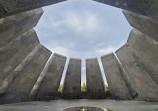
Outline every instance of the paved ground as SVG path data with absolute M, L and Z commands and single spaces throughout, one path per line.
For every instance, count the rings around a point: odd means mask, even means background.
M 149 103 L 150 102 L 133 101 L 124 101 L 106 100 L 91 100 L 84 99 L 80 100 L 56 100 L 44 102 L 40 101 L 36 102 L 27 102 L 12 104 L 4 105 L 0 105 L 0 111 L 61 111 L 66 108 L 70 107 L 79 106 L 85 106 L 102 107 L 108 107 L 114 111 L 158 111 L 158 103 L 153 103 L 155 102 Z

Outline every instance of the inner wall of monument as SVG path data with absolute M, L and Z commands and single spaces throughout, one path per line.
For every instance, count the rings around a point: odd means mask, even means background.
M 65 1 L 65 0 L 16 0 L 0 0 L 0 104 L 13 103 L 18 102 L 40 100 L 69 99 L 80 99 L 84 98 L 91 99 L 103 99 L 132 100 L 158 102 L 158 1 L 156 0 L 93 0 L 101 3 L 123 9 L 123 13 L 129 23 L 133 28 L 130 33 L 127 42 L 115 52 L 114 52 L 101 56 L 101 59 L 108 85 L 109 90 L 106 90 L 100 68 L 99 63 L 97 58 L 86 58 L 86 79 L 87 91 L 83 93 L 81 90 L 81 58 L 70 58 L 66 74 L 63 85 L 62 92 L 59 92 L 58 90 L 67 58 L 66 56 L 55 53 L 53 55 L 51 51 L 41 44 L 34 29 L 38 22 L 44 12 L 41 7 Z

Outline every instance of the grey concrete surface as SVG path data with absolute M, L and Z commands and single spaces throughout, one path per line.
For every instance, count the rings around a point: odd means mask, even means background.
M 40 9 L 37 9 L 33 10 L 18 14 L 4 18 L 0 19 L 0 48 L 7 44 L 8 43 L 21 35 L 34 27 L 35 27 L 43 13 L 43 11 L 40 7 Z
M 117 57 L 117 56 L 114 52 L 116 59 L 115 57 L 117 64 L 118 62 L 118 67 L 121 73 L 119 74 L 121 74 L 123 79 L 126 84 L 126 86 L 127 86 L 132 98 L 134 99 L 137 95 L 137 93 L 135 89 L 134 90 L 134 86 L 132 86 L 128 75 L 125 71 L 121 63 Z
M 130 91 L 129 91 L 127 86 L 123 78 L 121 73 L 122 73 L 119 68 L 118 63 L 116 57 L 113 53 L 112 53 L 105 55 L 101 57 L 101 59 L 103 66 L 104 70 L 108 85 L 110 93 L 113 97 L 120 99 L 127 99 L 125 100 L 131 99 L 131 96 Z
M 48 62 L 47 69 L 46 73 L 45 74 L 44 80 L 43 80 L 42 84 L 41 84 L 37 94 L 37 98 L 41 98 L 45 96 L 58 96 L 59 94 L 58 90 L 60 83 L 62 77 L 65 64 L 66 60 L 66 57 L 62 55 L 60 55 L 56 53 L 55 53 L 50 60 L 50 62 Z
M 158 85 L 158 52 L 157 54 L 158 50 L 158 42 L 157 42 L 153 40 L 148 36 L 135 29 L 133 29 L 130 34 L 128 41 L 128 42 L 132 47 L 135 50 L 137 58 L 136 56 L 136 58 L 140 66 L 144 68 L 142 69 L 145 69 L 155 82 L 157 82 Z
M 60 2 L 64 1 L 66 0 L 0 0 L 0 18 L 4 18 L 3 17 L 19 13 L 26 11 L 27 11 L 38 8 L 49 5 Z
M 3 99 L 5 104 L 6 103 L 12 101 L 20 101 L 24 98 L 28 99 L 27 98 L 29 95 L 32 89 L 40 74 L 44 66 L 49 58 L 51 54 L 51 52 L 43 46 L 39 44 L 23 61 L 12 73 L 13 74 L 8 77 L 9 78 L 7 79 L 11 81 L 5 81 L 10 83 L 7 84 L 9 84 L 5 93 L 4 97 L 3 97 L 1 102 L 3 103 Z M 11 78 L 12 80 L 10 80 Z
M 42 46 L 35 55 L 34 55 L 32 60 L 27 64 L 25 64 L 24 68 L 20 71 L 17 77 L 13 80 L 12 84 L 10 84 L 9 89 L 8 87 L 7 93 L 19 93 L 28 94 L 26 95 L 30 94 L 31 89 L 32 89 L 44 66 L 49 58 L 51 54 L 51 52 L 49 50 Z
M 93 0 L 95 1 L 109 5 L 120 8 L 133 12 L 138 13 L 142 15 L 148 16 L 158 19 L 158 12 L 157 14 L 158 10 L 158 1 L 156 0 Z
M 0 95 L 0 103 L 19 102 L 23 96 L 27 98 L 30 94 L 31 90 L 36 89 L 40 85 L 38 80 L 38 76 L 40 81 L 42 77 L 44 77 L 43 74 L 49 70 L 49 64 L 44 70 L 43 69 L 51 53 L 48 49 L 44 48 L 39 42 L 37 38 L 35 33 L 31 29 L 36 25 L 40 18 L 43 13 L 43 9 L 34 9 L 40 7 L 49 5 L 55 3 L 61 2 L 67 0 L 0 0 L 0 68 L 0 73 L 4 73 L 0 75 L 0 93 L 4 93 L 4 95 Z M 122 68 L 111 61 L 107 63 L 103 64 L 108 66 L 112 64 L 113 67 L 108 68 L 107 73 L 113 72 L 116 75 L 110 75 L 108 81 L 111 76 L 115 76 L 111 78 L 122 78 L 119 80 L 113 80 L 111 84 L 115 83 L 113 89 L 117 90 L 117 95 L 119 91 L 122 93 L 121 97 L 127 95 L 128 97 L 129 93 L 122 94 L 123 90 L 119 90 L 115 87 L 119 84 L 118 83 L 125 87 L 124 81 L 128 87 L 132 95 L 134 93 L 130 89 L 134 88 L 134 89 L 138 94 L 137 100 L 158 101 L 158 58 L 157 49 L 158 43 L 158 32 L 157 34 L 158 26 L 158 21 L 155 19 L 158 19 L 158 0 L 93 0 L 120 8 L 125 9 L 130 11 L 124 11 L 124 13 L 131 26 L 133 26 L 140 31 L 132 30 L 132 31 L 128 40 L 128 43 L 119 49 L 116 53 L 118 57 L 122 64 L 123 68 Z M 80 97 L 81 93 L 81 59 L 70 59 L 70 61 L 66 76 L 62 93 L 64 97 L 69 98 L 73 97 L 75 98 Z M 91 62 L 87 64 L 87 87 L 90 98 L 103 98 L 106 92 L 104 87 L 103 80 L 99 66 L 98 61 L 90 59 Z M 49 80 L 51 77 L 46 75 L 46 76 L 41 87 L 40 95 L 45 90 L 51 90 L 56 91 L 58 85 L 61 78 L 61 72 L 59 77 L 52 77 L 53 79 Z M 55 81 L 56 87 L 55 89 L 51 89 L 52 85 L 50 85 L 51 81 Z M 89 102 L 84 104 L 92 104 L 90 100 L 85 100 Z M 118 73 L 126 76 L 117 76 Z M 54 70 L 55 65 L 50 69 Z M 55 73 L 59 67 L 57 65 Z M 85 102 L 81 100 L 77 100 L 80 101 L 84 103 Z M 27 39 L 27 36 L 32 37 Z M 32 50 L 31 54 L 28 52 Z M 63 71 L 63 68 L 59 71 Z M 60 99 L 59 102 L 63 102 Z M 41 72 L 41 77 L 39 77 Z M 121 106 L 121 101 L 119 101 Z M 34 83 L 37 81 L 37 84 Z M 25 38 L 23 41 L 23 37 Z M 92 89 L 91 91 L 88 89 Z M 74 100 L 74 104 L 76 103 Z M 28 32 L 26 31 L 31 30 Z M 150 39 L 153 38 L 154 40 Z
M 107 100 L 101 99 L 103 100 L 96 99 L 98 100 L 91 100 L 84 99 L 80 100 L 60 100 L 48 101 L 28 102 L 18 103 L 16 104 L 0 105 L 0 111 L 62 111 L 67 108 L 71 107 L 86 106 L 105 108 L 107 107 L 113 110 L 114 111 L 157 111 L 158 109 L 158 103 L 152 102 L 133 101 L 123 101 Z
M 29 64 L 29 62 L 33 60 L 33 58 L 35 55 L 39 50 L 39 49 L 43 46 L 39 43 L 29 54 L 17 67 L 13 70 L 12 74 L 11 74 L 8 76 L 7 77 L 4 81 L 5 81 L 2 86 L 4 94 L 7 88 L 8 88 L 10 84 L 12 84 L 13 81 L 16 76 L 18 76 L 19 72 L 23 69 L 24 69 L 24 66 L 28 64 Z
M 157 32 L 158 28 L 158 19 L 154 19 L 150 17 L 145 16 L 135 13 L 129 11 L 123 10 L 123 12 L 130 25 L 136 29 L 147 35 L 153 39 L 157 41 L 158 41 L 158 30 Z
M 5 92 L 3 90 L 3 84 L 5 84 L 5 80 L 11 73 L 12 75 L 12 72 L 23 60 L 39 43 L 39 41 L 35 31 L 32 29 L 22 35 L 18 37 L 17 38 L 6 45 L 4 47 L 0 48 L 0 93 L 1 93 Z
M 141 67 L 138 63 L 137 59 L 135 57 L 135 53 L 132 48 L 132 47 L 127 44 L 125 44 L 125 45 L 121 47 L 121 48 L 116 51 L 116 54 L 122 64 L 122 65 L 129 77 L 131 84 L 135 89 L 138 94 L 138 95 L 137 99 L 141 100 L 152 101 L 158 101 L 158 87 L 157 83 L 153 81 L 153 80 L 146 71 L 146 70 Z
M 62 94 L 64 98 L 77 98 L 81 96 L 81 59 L 75 58 L 70 58 L 69 64 L 68 67 L 66 74 L 65 80 L 64 81 L 62 90 Z
M 86 75 L 87 95 L 90 98 L 105 98 L 106 92 L 105 86 L 101 72 L 101 70 L 99 66 L 99 63 L 97 58 L 88 58 L 90 59 L 86 59 Z

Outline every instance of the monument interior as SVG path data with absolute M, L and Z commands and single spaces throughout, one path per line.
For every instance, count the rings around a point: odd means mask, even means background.
M 60 93 L 58 90 L 67 58 L 66 56 L 55 53 L 52 55 L 51 51 L 41 44 L 34 29 L 38 22 L 44 12 L 42 7 L 66 1 L 67 0 L 0 0 L 0 105 L 0 111 L 106 111 L 158 111 L 158 0 L 93 0 L 101 3 L 123 9 L 123 13 L 129 23 L 133 28 L 130 33 L 127 42 L 115 52 L 104 55 L 101 56 L 101 59 L 108 85 L 109 90 L 106 89 L 103 80 L 98 60 L 97 58 L 86 58 L 86 78 L 87 92 L 81 92 L 81 58 L 70 58 L 62 90 Z

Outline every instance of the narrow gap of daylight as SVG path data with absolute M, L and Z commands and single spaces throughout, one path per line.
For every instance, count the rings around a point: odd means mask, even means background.
M 108 85 L 107 81 L 103 67 L 100 56 L 98 59 L 98 60 L 101 72 L 104 84 L 104 85 Z
M 84 83 L 86 86 L 86 68 L 85 59 L 82 59 L 82 63 L 81 70 L 82 68 L 81 73 L 82 71 L 81 76 L 81 87 Z
M 71 59 L 67 58 L 63 72 L 60 84 L 62 87 L 64 84 L 65 79 L 66 77 L 66 73 L 68 68 L 69 60 Z

